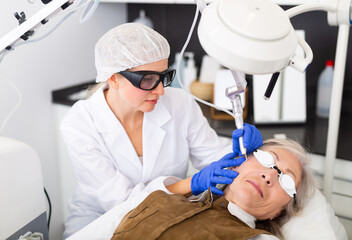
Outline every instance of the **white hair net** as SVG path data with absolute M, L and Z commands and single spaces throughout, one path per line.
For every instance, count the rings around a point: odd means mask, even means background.
M 95 47 L 95 62 L 97 73 L 96 82 L 106 81 L 115 73 L 138 66 L 158 61 L 169 57 L 170 49 L 168 42 L 162 35 L 150 28 L 144 25 L 136 23 L 127 23 L 118 26 L 110 30 L 100 38 Z

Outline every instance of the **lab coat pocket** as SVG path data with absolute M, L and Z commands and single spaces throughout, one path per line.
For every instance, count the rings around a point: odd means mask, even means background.
M 145 206 L 144 208 L 140 208 L 138 207 L 135 209 L 129 212 L 122 220 L 116 229 L 114 233 L 114 235 L 126 233 L 131 231 L 135 229 L 138 225 L 151 216 L 158 212 L 158 211 L 159 210 L 154 207 L 150 206 Z

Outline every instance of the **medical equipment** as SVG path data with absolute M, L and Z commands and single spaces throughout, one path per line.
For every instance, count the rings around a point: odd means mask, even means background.
M 26 19 L 25 13 L 22 12 L 20 17 L 17 17 L 20 25 L 14 29 L 2 38 L 0 40 L 0 54 L 7 50 L 14 50 L 13 46 L 20 40 L 28 40 L 30 36 L 32 36 L 36 28 L 47 23 L 48 19 L 56 14 L 61 10 L 63 10 L 72 4 L 73 0 L 57 0 L 51 2 L 38 12 L 32 17 L 28 19 Z
M 0 223 L 1 228 L 0 235 L 0 239 L 18 239 L 21 235 L 25 235 L 29 232 L 38 232 L 44 234 L 44 239 L 48 239 L 48 233 L 46 207 L 45 196 L 43 188 L 42 171 L 40 161 L 36 152 L 26 144 L 10 138 L 0 136 L 0 179 L 1 199 L 0 210 L 1 214 Z
M 75 0 L 44 0 L 43 3 L 47 4 L 47 5 L 30 18 L 26 20 L 26 16 L 24 12 L 19 13 L 15 13 L 15 17 L 19 20 L 19 26 L 17 27 L 0 39 L 0 55 L 7 51 L 14 50 L 15 44 L 21 40 L 27 41 L 34 33 L 37 28 L 45 24 L 55 15 L 62 10 L 64 10 L 72 4 Z M 86 0 L 81 0 L 78 7 L 83 7 L 85 4 L 85 7 L 81 16 L 80 21 L 81 23 L 85 21 L 92 15 L 96 8 L 100 0 L 92 0 L 84 1 Z
M 237 129 L 243 129 L 243 123 L 244 125 L 243 116 L 243 109 L 240 94 L 245 92 L 245 90 L 247 83 L 245 79 L 244 75 L 236 71 L 232 70 L 231 72 L 233 76 L 236 83 L 234 86 L 226 88 L 225 93 L 225 95 L 231 100 L 235 121 L 235 122 Z M 241 153 L 247 160 L 247 151 L 243 143 L 243 138 L 242 135 L 239 139 Z
M 275 159 L 273 155 L 268 152 L 257 149 L 253 153 L 253 154 L 260 164 L 267 168 L 271 168 L 276 170 L 278 172 L 279 180 L 280 185 L 290 197 L 295 197 L 296 194 L 295 183 L 293 179 L 290 175 L 286 174 L 283 174 L 279 168 L 275 165 Z
M 205 51 L 227 68 L 249 74 L 265 74 L 279 72 L 290 65 L 300 71 L 304 71 L 313 58 L 312 52 L 308 44 L 302 39 L 297 36 L 285 11 L 276 4 L 269 0 L 252 0 L 248 1 L 238 0 L 220 0 L 209 5 L 203 10 L 198 29 L 198 34 L 200 42 Z M 302 58 L 294 54 L 298 44 L 305 50 L 306 57 Z

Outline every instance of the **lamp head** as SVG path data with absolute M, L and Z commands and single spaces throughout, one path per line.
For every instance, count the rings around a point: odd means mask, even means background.
M 287 15 L 283 9 L 270 0 L 218 0 L 207 6 L 203 11 L 198 30 L 198 35 L 201 45 L 207 53 L 227 68 L 249 74 L 268 74 L 281 71 L 289 65 L 291 60 L 294 56 L 299 43 L 295 32 Z

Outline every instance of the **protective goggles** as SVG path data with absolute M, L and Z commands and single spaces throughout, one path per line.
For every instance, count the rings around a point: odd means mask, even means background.
M 175 76 L 176 72 L 176 70 L 172 68 L 168 68 L 168 69 L 162 72 L 148 71 L 122 71 L 118 73 L 121 74 L 121 75 L 131 82 L 134 86 L 143 90 L 149 91 L 154 89 L 158 86 L 161 81 L 163 85 L 163 87 L 165 87 L 169 86 L 172 82 Z
M 272 154 L 268 152 L 262 151 L 258 149 L 253 152 L 254 157 L 255 156 L 259 163 L 265 167 L 275 169 L 278 173 L 279 178 L 279 182 L 281 186 L 286 192 L 288 195 L 295 198 L 296 192 L 294 179 L 289 175 L 285 174 L 283 174 L 280 170 L 275 164 L 275 159 Z

